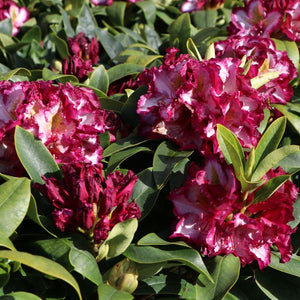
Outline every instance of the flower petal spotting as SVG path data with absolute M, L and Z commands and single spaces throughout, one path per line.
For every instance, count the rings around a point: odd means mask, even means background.
M 103 150 L 100 144 L 98 134 L 111 129 L 111 141 L 115 140 L 114 133 L 117 133 L 119 124 L 117 117 L 111 116 L 111 112 L 101 109 L 98 98 L 92 89 L 81 87 L 74 87 L 70 83 L 54 85 L 53 83 L 41 81 L 33 82 L 18 82 L 14 83 L 6 81 L 0 81 L 0 105 L 1 109 L 0 122 L 0 140 L 5 139 L 6 149 L 2 149 L 1 154 L 1 159 L 11 155 L 16 152 L 13 147 L 14 127 L 18 125 L 29 131 L 42 141 L 54 157 L 57 163 L 78 162 L 86 162 L 99 163 L 102 158 L 102 154 Z M 13 174 L 15 170 L 6 170 L 7 173 Z M 108 118 L 110 123 L 106 124 Z
M 148 92 L 139 98 L 137 109 L 140 119 L 139 133 L 149 138 L 158 138 L 165 137 L 174 141 L 183 149 L 196 149 L 205 154 L 220 152 L 216 138 L 216 125 L 219 123 L 227 127 L 236 134 L 245 147 L 255 146 L 261 134 L 257 130 L 263 118 L 263 110 L 268 104 L 264 101 L 256 90 L 252 88 L 249 78 L 242 73 L 243 69 L 239 67 L 242 62 L 238 59 L 232 58 L 214 59 L 199 61 L 182 54 L 176 57 L 178 50 L 174 48 L 168 50 L 163 64 L 158 68 L 153 67 L 143 72 L 138 79 L 139 84 L 148 85 Z
M 175 231 L 170 237 L 179 237 L 209 256 L 213 256 L 231 253 L 240 258 L 242 265 L 249 264 L 256 260 L 261 270 L 270 264 L 271 245 L 276 245 L 281 254 L 281 262 L 288 262 L 292 254 L 291 235 L 297 229 L 292 229 L 288 224 L 293 218 L 293 205 L 298 196 L 297 187 L 290 181 L 286 182 L 265 201 L 258 203 L 252 204 L 254 194 L 250 193 L 246 198 L 241 192 L 240 186 L 234 176 L 232 168 L 225 163 L 214 159 L 208 159 L 204 167 L 198 168 L 193 167 L 190 176 L 182 187 L 171 192 L 169 198 L 174 206 L 174 214 L 179 220 Z M 268 172 L 265 178 L 267 181 L 276 176 L 284 174 L 283 170 L 279 168 Z

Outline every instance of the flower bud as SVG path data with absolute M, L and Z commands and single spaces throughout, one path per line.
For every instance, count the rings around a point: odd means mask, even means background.
M 126 258 L 113 266 L 108 277 L 108 284 L 119 290 L 121 290 L 128 293 L 132 293 L 137 287 L 138 285 L 138 272 L 135 263 Z

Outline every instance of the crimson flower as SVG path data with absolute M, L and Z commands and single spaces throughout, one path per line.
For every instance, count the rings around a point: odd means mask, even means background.
M 273 79 L 258 89 L 264 99 L 269 99 L 270 103 L 277 103 L 279 102 L 284 104 L 289 101 L 293 94 L 293 90 L 289 82 L 297 76 L 297 70 L 292 62 L 289 58 L 286 52 L 277 50 L 275 45 L 272 39 L 248 35 L 244 36 L 233 35 L 225 40 L 216 42 L 215 47 L 216 57 L 219 58 L 232 57 L 241 59 L 246 56 L 247 61 L 251 60 L 251 65 L 247 74 L 251 79 L 266 72 L 273 71 L 280 71 L 279 77 Z
M 287 223 L 293 220 L 293 204 L 298 196 L 297 187 L 290 181 L 286 182 L 265 201 L 252 204 L 254 194 L 244 195 L 231 167 L 220 161 L 213 159 L 208 159 L 204 167 L 191 166 L 189 176 L 184 185 L 170 193 L 169 198 L 174 206 L 174 214 L 179 220 L 175 231 L 171 236 L 172 238 L 179 237 L 211 257 L 218 255 L 226 255 L 232 253 L 239 258 L 243 266 L 257 260 L 260 270 L 270 264 L 271 246 L 276 245 L 281 254 L 281 262 L 288 262 L 292 254 L 291 235 L 296 229 L 292 229 Z M 276 176 L 285 174 L 283 169 L 270 170 L 265 176 L 266 182 Z
M 138 83 L 148 85 L 148 92 L 139 98 L 137 112 L 140 117 L 139 133 L 149 138 L 160 138 L 164 137 L 174 141 L 183 149 L 196 149 L 204 154 L 220 152 L 216 137 L 216 127 L 218 123 L 225 126 L 235 133 L 245 148 L 255 146 L 260 138 L 258 127 L 263 118 L 263 110 L 267 105 L 266 101 L 262 99 L 256 90 L 252 88 L 249 78 L 242 74 L 243 70 L 239 67 L 241 60 L 232 58 L 214 59 L 199 61 L 187 55 L 179 55 L 176 59 L 177 49 L 173 48 L 168 50 L 163 64 L 158 68 L 153 67 L 149 70 L 145 70 L 138 79 Z
M 35 187 L 41 191 L 51 202 L 54 208 L 52 215 L 54 222 L 59 230 L 68 232 L 73 231 L 79 228 L 84 231 L 93 236 L 93 243 L 99 244 L 106 239 L 110 230 L 118 223 L 133 218 L 139 218 L 141 214 L 138 206 L 134 201 L 128 202 L 137 178 L 130 169 L 125 176 L 119 171 L 109 174 L 104 178 L 102 164 L 78 163 L 63 164 L 62 168 L 64 179 L 49 178 L 43 177 L 45 185 L 36 184 Z
M 55 85 L 50 82 L 39 81 L 35 82 L 16 82 L 0 81 L 0 104 L 1 108 L 0 117 L 0 139 L 1 143 L 0 154 L 0 170 L 5 173 L 16 174 L 22 170 L 13 166 L 18 160 L 13 145 L 14 127 L 18 125 L 31 132 L 44 143 L 55 159 L 57 163 L 75 162 L 79 161 L 84 162 L 99 163 L 102 158 L 102 148 L 100 145 L 98 134 L 103 133 L 107 130 L 110 131 L 111 141 L 115 140 L 114 133 L 118 133 L 118 123 L 114 123 L 117 118 L 114 113 L 101 109 L 99 100 L 92 89 L 81 87 L 75 87 L 68 83 L 65 85 L 59 84 Z

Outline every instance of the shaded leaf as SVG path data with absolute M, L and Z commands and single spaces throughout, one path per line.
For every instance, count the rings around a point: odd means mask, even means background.
M 108 89 L 109 82 L 109 78 L 106 70 L 103 65 L 99 65 L 94 69 L 90 75 L 89 82 L 89 86 L 95 87 L 96 88 L 104 92 L 105 93 L 107 93 Z
M 124 18 L 126 6 L 126 3 L 124 2 L 119 1 L 115 1 L 112 3 L 114 4 L 107 7 L 106 8 L 107 15 L 110 22 L 115 26 L 123 26 L 124 24 Z
M 19 291 L 20 292 L 14 292 L 3 295 L 5 296 L 0 296 L 0 299 L 3 300 L 41 300 L 43 299 L 31 293 Z
M 79 286 L 77 282 L 71 274 L 63 267 L 59 264 L 51 260 L 41 256 L 33 255 L 29 253 L 17 251 L 0 250 L 0 257 L 12 260 L 28 266 L 34 269 L 47 275 L 49 275 L 62 280 L 68 283 L 74 288 L 78 295 L 79 299 L 82 299 L 80 290 Z
M 142 10 L 147 23 L 147 24 L 152 25 L 154 24 L 156 17 L 156 7 L 154 2 L 152 1 L 142 1 L 140 2 L 136 2 L 135 5 L 139 7 Z
M 113 287 L 107 284 L 103 284 L 105 283 L 98 285 L 98 300 L 132 300 L 133 298 L 133 296 L 129 294 L 119 290 L 117 290 Z
M 15 134 L 15 145 L 17 154 L 24 167 L 33 181 L 43 184 L 43 180 L 41 179 L 41 175 L 50 176 L 50 175 L 56 177 L 53 175 L 59 176 L 60 170 L 53 157 L 51 154 L 41 141 L 34 137 L 34 135 L 22 128 L 16 125 Z
M 276 252 L 272 252 L 271 255 L 271 262 L 269 266 L 270 267 L 279 271 L 282 272 L 295 276 L 300 277 L 300 258 L 298 255 L 294 254 L 292 256 L 289 262 L 283 263 L 280 262 L 280 253 Z
M 126 76 L 135 74 L 143 71 L 144 69 L 145 68 L 140 65 L 127 63 L 123 63 L 125 64 L 121 64 L 114 66 L 107 70 L 107 72 L 109 79 L 109 83 L 111 83 L 117 80 Z

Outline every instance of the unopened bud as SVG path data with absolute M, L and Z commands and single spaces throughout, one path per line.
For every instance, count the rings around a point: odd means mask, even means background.
M 126 258 L 115 265 L 112 268 L 108 277 L 108 284 L 119 290 L 126 291 L 124 292 L 131 293 L 137 288 L 138 284 L 138 272 L 135 263 Z

